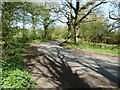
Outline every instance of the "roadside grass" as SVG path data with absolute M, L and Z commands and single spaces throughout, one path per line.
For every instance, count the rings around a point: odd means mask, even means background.
M 64 41 L 66 39 L 60 38 L 59 39 L 55 39 L 55 40 Z
M 41 38 L 41 39 L 29 40 L 25 42 L 30 43 L 39 43 L 43 42 L 56 41 L 62 41 L 66 39 L 49 39 L 51 40 Z
M 94 43 L 88 42 L 84 42 L 81 44 L 77 44 L 77 45 L 72 42 L 67 42 L 62 44 L 63 46 L 67 46 L 78 49 L 82 49 L 86 50 L 93 51 L 100 53 L 107 54 L 120 54 L 120 52 L 118 52 L 118 51 L 120 47 L 119 47 L 116 45 L 111 45 L 100 43 Z
M 29 39 L 31 40 L 27 40 L 22 43 L 35 43 L 48 42 L 52 40 L 44 39 L 37 39 L 33 40 L 35 39 Z
M 37 39 L 35 40 L 30 40 L 29 43 L 37 43 L 50 41 L 51 40 L 41 39 Z
M 20 44 L 16 43 L 12 43 L 11 47 L 7 49 L 3 55 L 2 60 L 2 77 L 1 84 L 1 88 L 33 88 L 36 84 L 35 82 L 31 81 L 31 79 L 30 74 L 26 71 L 24 67 L 23 58 L 24 58 L 22 54 L 25 52 L 26 46 L 25 44 L 19 43 Z
M 87 50 L 96 52 L 106 54 L 120 54 L 120 52 L 118 52 L 118 51 L 120 47 L 118 47 L 118 45 L 107 44 L 101 43 L 95 43 L 84 41 L 83 40 L 82 44 L 75 45 L 73 42 L 67 42 L 62 44 L 62 45 L 69 46 L 70 46 L 77 49 L 77 48 Z M 59 39 L 51 40 L 45 39 L 41 38 L 43 39 L 30 40 L 26 42 L 31 43 L 36 43 L 45 42 L 54 41 L 61 40 L 61 41 L 66 39 Z

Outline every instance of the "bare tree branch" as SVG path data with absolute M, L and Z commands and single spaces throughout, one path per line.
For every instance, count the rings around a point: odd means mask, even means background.
M 74 11 L 75 13 L 76 11 L 76 10 L 74 6 L 71 4 L 73 3 L 68 0 L 66 0 L 67 2 Z
M 56 19 L 59 21 L 63 23 L 68 23 L 61 20 L 61 19 Z
M 79 12 L 84 9 L 85 9 L 90 5 L 92 5 L 96 2 L 91 1 L 89 2 L 86 3 L 86 4 L 79 8 Z
M 105 2 L 102 2 L 98 3 L 98 4 L 94 6 L 90 9 L 89 10 L 78 22 L 80 22 L 85 18 L 91 13 L 93 9 L 100 5 L 104 3 L 107 3 Z
M 114 17 L 111 16 L 109 11 L 109 18 L 115 20 L 120 20 L 120 18 Z

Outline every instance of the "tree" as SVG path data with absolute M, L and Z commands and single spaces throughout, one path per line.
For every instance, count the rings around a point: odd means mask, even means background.
M 48 30 L 53 24 L 57 19 L 55 17 L 54 18 L 52 14 L 54 14 L 54 10 L 55 8 L 53 4 L 52 6 L 51 3 L 44 3 L 41 8 L 40 15 L 40 22 L 42 26 L 43 24 L 44 32 L 44 38 L 49 39 L 48 36 Z M 51 6 L 50 8 L 50 4 Z M 49 5 L 49 6 L 48 6 L 48 5 Z
M 60 16 L 59 15 L 58 21 L 63 22 L 61 23 L 66 23 L 68 28 L 67 40 L 71 40 L 70 39 L 72 36 L 72 30 L 73 28 L 72 23 L 73 25 L 72 14 L 73 12 L 71 8 L 69 7 L 68 6 L 66 2 L 62 2 L 62 8 L 61 6 L 57 12 Z M 64 16 L 67 20 L 66 21 L 62 21 L 64 20 Z
M 41 17 L 39 17 L 41 13 L 42 6 L 41 3 L 35 3 L 33 2 L 29 4 L 28 7 L 30 8 L 27 8 L 27 13 L 30 15 L 28 16 L 32 19 L 28 20 L 32 23 L 32 29 L 34 32 L 35 34 L 35 30 L 37 25 L 39 21 L 39 18 Z
M 26 30 L 25 26 L 30 20 L 28 19 L 30 19 L 28 14 L 29 12 L 28 6 L 29 8 L 31 4 L 32 3 L 26 2 L 22 2 L 16 7 L 18 7 L 17 12 L 17 19 L 16 17 L 17 22 L 22 22 L 22 33 L 23 37 L 22 35 L 23 39 L 22 37 L 23 41 L 27 39 L 27 28 Z
M 105 1 L 97 2 L 94 1 L 94 0 L 86 2 L 86 3 L 81 2 L 83 1 L 77 0 L 73 2 L 73 0 L 66 0 L 65 5 L 69 8 L 72 13 L 70 15 L 69 13 L 70 19 L 67 21 L 72 20 L 72 26 L 74 30 L 74 42 L 77 43 L 79 38 L 80 37 L 78 32 L 80 27 L 80 23 L 82 23 L 82 22 L 86 17 L 92 13 L 94 9 L 104 3 L 107 3 Z
M 3 48 L 5 49 L 11 46 L 10 41 L 12 41 L 13 43 L 14 39 L 13 41 L 13 36 L 15 33 L 14 29 L 13 31 L 12 28 L 13 27 L 11 27 L 13 23 L 12 21 L 16 19 L 17 18 L 13 16 L 15 16 L 15 11 L 18 9 L 16 7 L 21 3 L 17 3 L 13 2 L 15 3 L 11 2 L 3 2 L 2 5 L 2 38 L 5 44 L 4 44 Z

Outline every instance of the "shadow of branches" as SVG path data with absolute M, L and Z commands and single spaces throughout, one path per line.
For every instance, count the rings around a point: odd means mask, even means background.
M 37 78 L 36 81 L 42 77 L 44 77 L 56 84 L 57 84 L 58 87 L 69 88 L 90 88 L 90 86 L 83 80 L 85 79 L 80 78 L 78 74 L 77 73 L 73 73 L 70 66 L 68 65 L 67 61 L 64 60 L 65 56 L 62 54 L 61 54 L 59 49 L 57 48 L 55 48 L 57 52 L 56 52 L 55 56 L 52 51 L 51 53 L 49 50 L 50 55 L 47 55 L 43 53 L 37 52 L 36 48 L 34 47 L 32 47 L 28 48 L 32 50 L 29 50 L 29 54 L 26 57 L 26 61 L 25 61 L 27 69 L 33 74 L 35 75 L 35 73 Z M 41 69 L 41 67 L 43 67 L 46 69 Z M 36 72 L 31 72 L 34 71 L 35 71 L 36 69 Z M 58 58 L 53 58 L 56 57 Z

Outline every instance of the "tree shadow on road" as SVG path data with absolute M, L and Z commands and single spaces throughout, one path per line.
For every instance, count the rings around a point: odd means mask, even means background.
M 57 49 L 57 54 L 56 54 L 57 56 L 50 56 L 55 54 L 52 53 L 54 52 L 50 52 L 51 55 L 46 55 L 42 53 L 38 52 L 37 52 L 35 47 L 31 47 L 29 48 L 30 50 L 28 51 L 31 51 L 26 57 L 25 65 L 30 72 L 35 75 L 35 73 L 37 78 L 36 81 L 42 77 L 44 77 L 51 81 L 51 82 L 56 84 L 58 87 L 69 88 L 92 88 L 83 80 L 85 79 L 80 78 L 78 74 L 77 73 L 73 73 L 71 69 L 71 68 L 66 61 L 64 61 L 65 56 L 61 54 L 59 50 L 57 48 L 56 51 Z M 52 57 L 58 57 L 59 60 L 58 60 L 55 58 Z M 36 72 L 33 71 L 37 70 L 36 71 Z M 42 68 L 44 67 L 45 69 Z
M 52 47 L 50 48 L 54 48 L 50 50 L 50 51 L 48 50 L 47 49 L 47 48 L 43 46 L 42 48 L 46 49 L 47 51 L 49 51 L 50 55 L 49 53 L 49 57 L 57 57 L 62 61 L 63 60 L 65 60 L 66 63 L 71 62 L 71 63 L 75 63 L 81 65 L 82 68 L 83 67 L 84 67 L 93 71 L 103 76 L 107 79 L 116 84 L 120 87 L 119 84 L 120 81 L 118 80 L 120 80 L 118 74 L 119 74 L 120 66 L 112 65 L 115 64 L 114 62 L 103 59 L 98 59 L 91 56 L 90 57 L 86 57 L 85 58 L 86 54 L 80 53 L 76 53 L 76 52 L 64 49 L 65 48 Z M 52 53 L 55 52 L 57 53 L 57 56 L 54 54 Z M 65 55 L 63 54 L 67 53 L 70 55 Z M 74 68 L 77 67 L 81 67 L 80 66 L 74 66 Z M 60 56 L 63 57 L 62 60 L 61 60 Z M 73 58 L 70 56 L 74 56 Z M 92 61 L 93 63 L 90 62 Z M 111 71 L 113 72 L 110 72 Z M 117 75 L 114 75 L 115 74 Z

